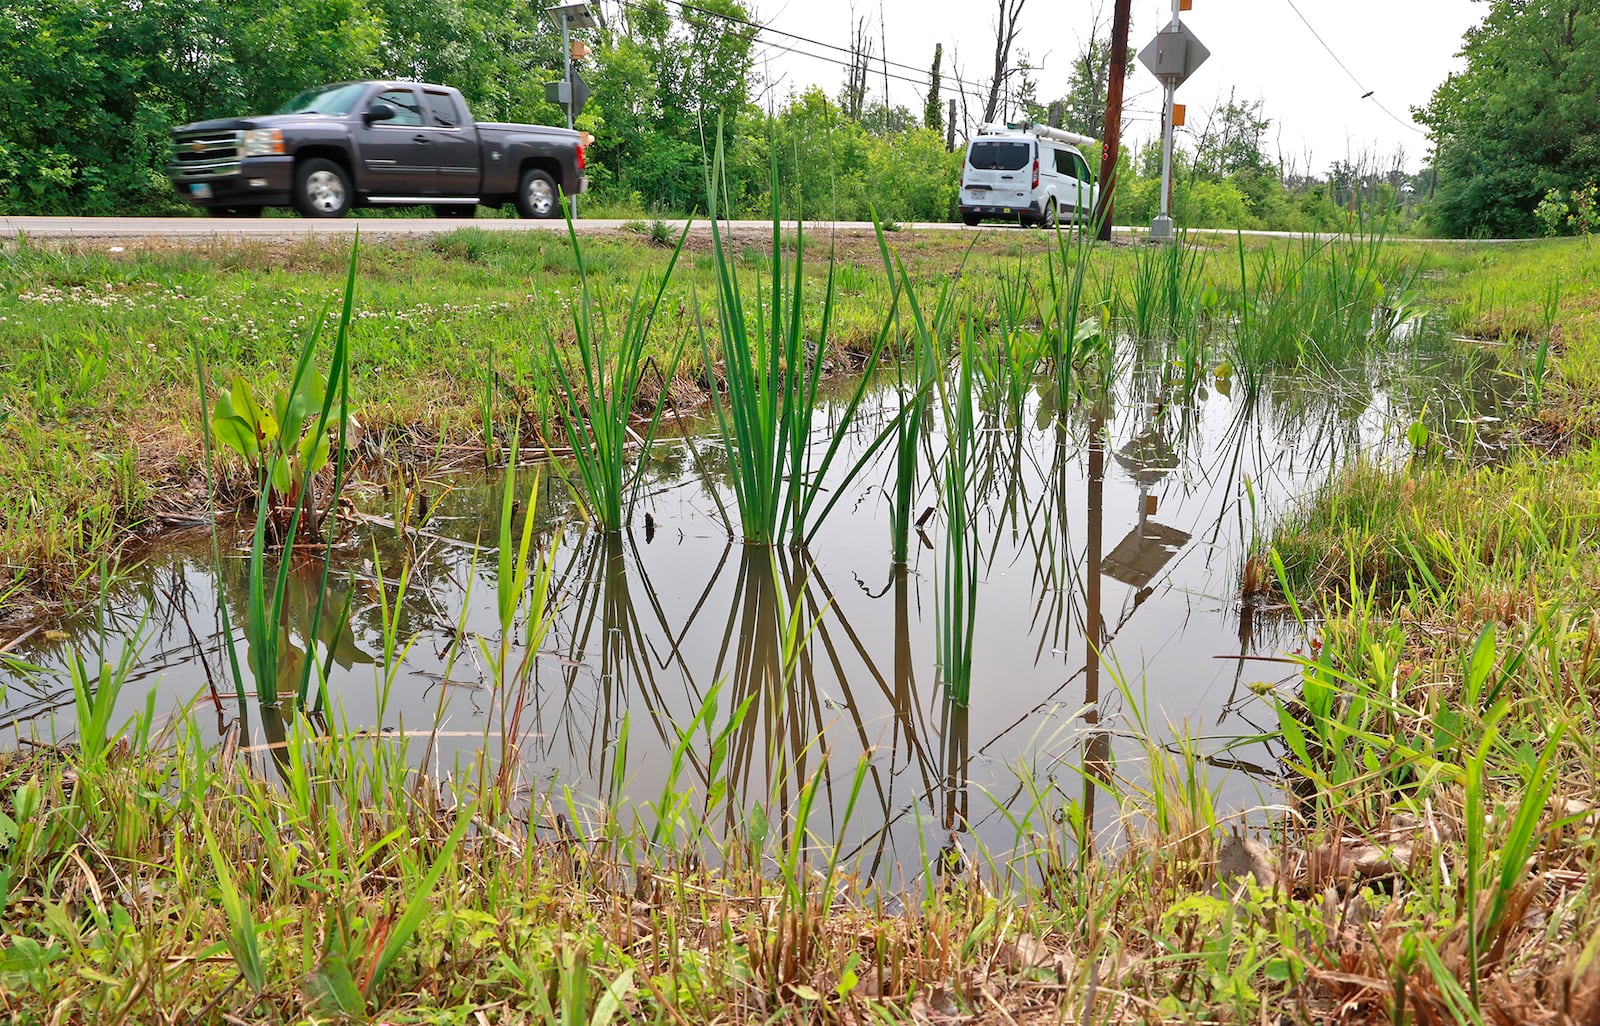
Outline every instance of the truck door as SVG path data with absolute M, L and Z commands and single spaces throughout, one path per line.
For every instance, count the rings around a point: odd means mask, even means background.
M 435 169 L 435 188 L 427 194 L 447 197 L 478 197 L 480 187 L 480 147 L 476 132 L 466 115 L 459 97 L 447 91 L 424 88 L 423 92 L 426 123 L 423 129 L 430 139 Z
M 426 132 L 420 97 L 410 87 L 395 87 L 380 91 L 368 103 L 387 103 L 396 113 L 392 119 L 381 121 L 360 120 L 356 126 L 358 155 L 366 177 L 357 185 L 364 192 L 373 197 L 422 197 L 437 193 L 435 163 L 430 137 Z

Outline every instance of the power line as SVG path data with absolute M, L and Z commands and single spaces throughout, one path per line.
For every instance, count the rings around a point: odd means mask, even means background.
M 1379 109 L 1403 128 L 1420 135 L 1428 134 L 1413 124 L 1397 116 L 1375 98 L 1375 91 L 1367 88 L 1340 58 L 1306 17 L 1293 0 L 1284 0 L 1327 53 L 1361 91 L 1363 100 L 1370 98 Z
M 780 36 L 816 47 L 854 56 L 858 53 L 852 49 L 754 22 L 737 16 L 714 11 L 684 0 L 663 0 L 685 11 L 691 11 L 748 28 L 757 33 Z M 882 65 L 913 72 L 917 78 L 890 72 L 886 77 L 928 90 L 932 87 L 931 78 L 925 69 L 880 57 L 869 59 L 869 65 Z M 854 66 L 852 61 L 800 49 L 792 44 L 768 43 L 763 44 L 770 48 L 781 47 L 783 51 L 848 68 Z M 982 94 L 966 88 L 957 75 L 958 88 L 941 82 L 940 93 L 971 99 L 983 100 Z M 616 0 L 622 6 L 638 10 L 647 9 L 647 5 L 637 0 Z
M 780 36 L 790 40 L 856 57 L 858 52 L 850 48 L 779 29 L 736 16 L 708 9 L 686 0 L 661 0 L 685 11 L 691 11 L 750 29 L 754 33 Z M 881 57 L 875 58 L 867 57 L 868 66 L 886 66 L 913 72 L 914 76 L 884 71 L 884 77 L 928 90 L 932 88 L 931 76 L 925 69 Z M 781 54 L 792 54 L 833 64 L 843 68 L 853 68 L 854 61 L 801 49 L 793 43 L 783 43 L 766 40 L 754 40 L 767 52 L 762 59 L 770 59 L 773 50 Z M 981 91 L 968 88 L 960 75 L 951 70 L 957 86 L 941 82 L 939 93 L 984 103 L 987 99 Z M 615 0 L 621 6 L 637 10 L 646 10 L 649 6 L 642 0 Z M 1156 115 L 1157 113 L 1130 109 L 1127 113 Z M 1126 118 L 1131 121 L 1148 120 L 1144 118 Z

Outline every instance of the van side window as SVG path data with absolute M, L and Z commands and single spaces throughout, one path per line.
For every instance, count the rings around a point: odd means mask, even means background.
M 1079 177 L 1075 163 L 1073 159 L 1074 155 L 1068 151 L 1057 149 L 1055 153 L 1055 170 L 1060 174 L 1072 177 Z
M 1076 177 L 1085 182 L 1093 182 L 1093 174 L 1088 166 L 1085 158 L 1080 154 L 1073 154 L 1077 168 Z
M 382 91 L 374 100 L 388 103 L 396 109 L 396 116 L 383 124 L 395 126 L 422 126 L 424 123 L 419 103 L 415 94 L 408 88 Z

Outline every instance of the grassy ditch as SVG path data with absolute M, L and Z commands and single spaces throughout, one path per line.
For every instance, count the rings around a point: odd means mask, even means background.
M 1173 376 L 1192 389 L 1226 365 L 1250 389 L 1264 368 L 1314 373 L 1355 349 L 1393 344 L 1415 289 L 1461 308 L 1472 250 L 1444 250 L 1440 277 L 1368 239 L 1340 248 L 1222 240 L 1191 252 L 1095 251 L 1023 232 L 910 241 L 843 240 L 831 261 L 810 264 L 775 235 L 765 278 L 733 238 L 685 249 L 669 282 L 665 253 L 633 241 L 601 241 L 577 260 L 559 240 L 467 233 L 352 255 L 342 248 L 109 255 L 27 250 L 6 256 L 25 276 L 0 315 L 17 341 L 4 443 L 43 462 L 9 482 L 5 556 L 26 573 L 72 575 L 156 501 L 147 452 L 116 434 L 144 422 L 171 433 L 170 472 L 209 436 L 240 443 L 231 479 L 198 488 L 195 508 L 256 498 L 242 653 L 224 623 L 237 718 L 213 748 L 196 725 L 206 706 L 112 717 L 133 665 L 73 663 L 68 729 L 0 756 L 0 1008 L 19 1022 L 278 1021 L 349 1019 L 444 1022 L 1263 1022 L 1589 1022 L 1600 1016 L 1600 895 L 1595 894 L 1595 549 L 1600 448 L 1475 470 L 1418 456 L 1402 470 L 1355 469 L 1286 521 L 1261 557 L 1277 577 L 1281 614 L 1305 638 L 1291 684 L 1261 687 L 1277 717 L 1259 739 L 1280 752 L 1286 799 L 1244 827 L 1219 816 L 1219 784 L 1188 732 L 1145 722 L 1136 682 L 1120 681 L 1127 715 L 1105 722 L 1047 778 L 1018 767 L 1013 792 L 997 802 L 1012 834 L 1004 850 L 924 850 L 889 893 L 827 841 L 849 825 L 868 765 L 811 768 L 797 793 L 746 793 L 728 755 L 751 701 L 725 708 L 713 692 L 677 736 L 659 800 L 627 803 L 621 778 L 596 807 L 521 778 L 518 753 L 539 698 L 532 669 L 553 602 L 549 552 L 530 543 L 535 490 L 553 482 L 513 471 L 499 516 L 497 624 L 470 641 L 489 678 L 480 738 L 452 767 L 422 774 L 440 723 L 392 733 L 347 731 L 316 677 L 349 610 L 317 604 L 299 661 L 280 659 L 285 540 L 330 565 L 317 514 L 336 506 L 354 460 L 475 458 L 581 428 L 621 392 L 653 431 L 642 368 L 657 360 L 657 392 L 706 384 L 736 360 L 717 412 L 724 448 L 751 452 L 739 526 L 752 542 L 804 538 L 817 471 L 791 423 L 830 352 L 904 350 L 902 393 L 942 412 L 955 438 L 944 455 L 919 451 L 907 418 L 883 427 L 898 474 L 939 483 L 946 527 L 938 613 L 947 716 L 963 714 L 977 555 L 960 525 L 973 482 L 972 402 L 1016 402 L 1018 381 L 1038 381 L 1063 405 L 1091 400 L 1129 319 L 1173 352 Z M 1581 379 L 1587 327 L 1550 342 L 1564 300 L 1543 300 L 1542 364 L 1520 334 L 1502 362 L 1544 410 Z M 372 671 L 379 722 L 409 640 L 398 625 L 410 568 L 381 575 L 384 648 Z M 624 440 L 586 441 L 597 472 L 571 475 L 592 509 L 627 515 Z M 804 614 L 778 593 L 779 675 L 790 675 L 811 641 Z M 93 517 L 51 491 L 68 473 L 127 485 Z M 104 446 L 109 471 L 39 441 Z M 823 787 L 842 797 L 842 822 L 813 822 Z M 560 402 L 550 392 L 561 360 L 586 368 Z M 1588 249 L 1552 246 L 1531 251 L 1582 264 Z M 884 558 L 903 559 L 906 507 Z

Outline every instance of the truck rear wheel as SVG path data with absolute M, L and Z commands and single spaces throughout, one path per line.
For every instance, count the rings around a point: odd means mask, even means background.
M 979 224 L 981 219 L 978 214 L 964 213 L 961 216 L 965 225 L 974 227 Z
M 516 205 L 519 215 L 524 218 L 544 219 L 559 216 L 560 212 L 559 193 L 554 181 L 549 174 L 541 170 L 529 169 L 521 176 L 516 197 Z
M 350 210 L 352 193 L 348 174 L 338 164 L 323 158 L 312 158 L 301 163 L 296 168 L 293 198 L 296 209 L 304 216 L 332 218 L 342 217 Z

